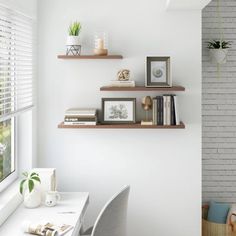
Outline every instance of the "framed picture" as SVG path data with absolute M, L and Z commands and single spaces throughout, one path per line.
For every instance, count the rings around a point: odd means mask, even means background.
M 102 123 L 111 124 L 118 124 L 131 123 L 135 123 L 136 121 L 136 98 L 102 98 Z
M 147 57 L 146 60 L 146 78 L 145 83 L 146 87 L 171 87 L 172 85 L 171 81 L 170 68 L 170 57 Z

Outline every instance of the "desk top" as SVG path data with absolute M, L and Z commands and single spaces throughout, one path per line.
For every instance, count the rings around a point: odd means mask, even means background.
M 18 236 L 25 236 L 30 234 L 23 233 L 22 227 L 22 223 L 25 221 L 38 222 L 46 221 L 51 223 L 60 224 L 68 224 L 75 227 L 64 236 L 72 236 L 76 235 L 77 236 L 89 201 L 89 193 L 74 192 L 76 193 L 60 193 L 61 199 L 55 207 L 47 207 L 42 205 L 38 208 L 31 209 L 25 208 L 22 203 L 16 210 L 6 221 L 0 228 L 0 235 L 9 236 L 17 235 Z

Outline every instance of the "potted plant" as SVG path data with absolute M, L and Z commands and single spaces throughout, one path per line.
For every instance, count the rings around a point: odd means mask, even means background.
M 77 55 L 80 54 L 80 50 L 81 46 L 80 44 L 79 37 L 81 29 L 81 25 L 80 22 L 76 21 L 72 23 L 71 23 L 68 30 L 69 36 L 68 34 L 67 40 L 67 44 L 66 42 L 67 48 L 67 53 L 68 55 L 71 51 L 73 55 Z
M 24 199 L 24 205 L 28 208 L 34 208 L 38 207 L 41 203 L 41 194 L 39 190 L 37 189 L 37 185 L 41 183 L 41 182 L 40 178 L 38 174 L 34 172 L 30 174 L 26 172 L 22 173 L 23 176 L 24 177 L 20 183 L 20 193 L 23 195 Z
M 226 63 L 228 51 L 228 47 L 229 49 L 231 45 L 231 43 L 230 41 L 218 40 L 211 40 L 213 41 L 209 41 L 208 44 L 207 48 L 210 50 L 210 56 L 213 62 L 216 62 L 218 64 L 222 64 Z

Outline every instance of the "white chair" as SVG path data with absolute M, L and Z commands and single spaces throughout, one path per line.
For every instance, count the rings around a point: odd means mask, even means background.
M 79 235 L 103 236 L 125 236 L 126 234 L 126 225 L 127 213 L 128 199 L 130 188 L 130 186 L 125 186 L 121 191 L 113 196 L 106 204 L 101 211 L 97 218 L 93 227 L 91 227 L 85 231 L 84 232 L 82 227 Z

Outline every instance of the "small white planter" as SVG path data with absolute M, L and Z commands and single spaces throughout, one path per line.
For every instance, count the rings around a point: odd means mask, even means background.
M 67 48 L 67 53 L 65 54 L 70 55 L 68 54 L 76 55 L 80 55 L 81 50 L 80 39 L 79 41 L 79 36 L 69 36 L 68 35 L 66 44 Z
M 210 55 L 212 62 L 219 64 L 225 64 L 227 60 L 228 49 L 210 49 Z
M 35 189 L 32 190 L 32 192 L 29 192 L 27 189 L 24 193 L 24 206 L 28 208 L 36 208 L 40 206 L 41 204 L 41 195 L 40 191 L 35 188 Z
M 67 36 L 67 40 L 66 45 L 69 46 L 76 46 L 80 45 L 80 43 L 79 36 Z

